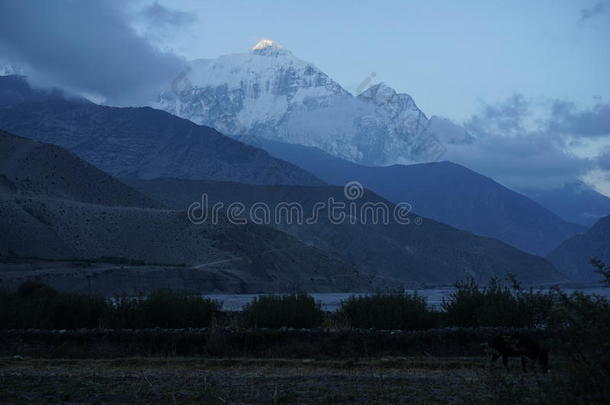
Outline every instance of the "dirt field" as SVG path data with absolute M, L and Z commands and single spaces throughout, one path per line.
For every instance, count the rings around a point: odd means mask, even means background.
M 58 403 L 83 404 L 125 403 L 204 404 L 317 404 L 470 403 L 526 403 L 538 396 L 540 387 L 549 377 L 538 372 L 522 373 L 518 361 L 514 359 L 508 372 L 499 365 L 490 366 L 485 358 L 382 358 L 362 360 L 264 359 L 127 358 L 112 360 L 81 360 L 0 358 L 0 404 Z

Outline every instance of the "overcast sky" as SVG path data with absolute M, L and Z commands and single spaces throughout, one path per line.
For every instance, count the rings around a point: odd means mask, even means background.
M 475 147 L 450 151 L 446 157 L 490 175 L 510 186 L 553 185 L 583 177 L 610 196 L 610 0 L 465 0 L 289 1 L 113 0 L 103 1 L 55 0 L 0 0 L 0 62 L 13 62 L 26 66 L 33 79 L 40 83 L 57 85 L 99 97 L 115 104 L 144 103 L 156 94 L 159 83 L 178 72 L 186 59 L 217 57 L 223 54 L 245 52 L 259 40 L 266 37 L 280 42 L 298 57 L 316 65 L 351 92 L 374 72 L 374 81 L 382 81 L 401 92 L 409 93 L 426 115 L 442 115 L 463 124 L 481 140 Z

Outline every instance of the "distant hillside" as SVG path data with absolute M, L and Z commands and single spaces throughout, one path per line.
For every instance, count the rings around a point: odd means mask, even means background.
M 269 141 L 255 140 L 255 144 L 277 157 L 293 163 L 331 184 L 342 185 L 350 181 L 358 181 L 368 188 L 393 202 L 408 202 L 418 214 L 482 236 L 493 237 L 532 254 L 545 255 L 558 244 L 577 233 L 584 231 L 585 227 L 567 222 L 532 200 L 499 184 L 493 180 L 457 164 L 445 162 L 379 167 L 363 166 L 337 158 L 315 148 Z
M 601 218 L 610 214 L 610 198 L 598 192 L 588 185 L 580 181 L 566 184 L 560 188 L 548 190 L 524 190 L 524 193 L 566 220 L 590 227 Z
M 520 279 L 529 283 L 553 282 L 565 280 L 550 263 L 541 258 L 524 253 L 504 243 L 462 231 L 426 218 L 418 225 L 414 214 L 410 215 L 411 224 L 400 224 L 391 217 L 389 223 L 372 224 L 368 216 L 368 223 L 343 221 L 332 224 L 324 210 L 317 220 L 309 224 L 294 220 L 289 223 L 283 215 L 279 221 L 271 221 L 276 227 L 329 254 L 353 265 L 366 274 L 410 284 L 448 284 L 469 276 L 483 282 L 495 275 L 502 277 L 511 272 L 517 274 Z M 225 209 L 232 202 L 244 203 L 246 209 L 244 217 L 248 217 L 249 209 L 256 203 L 269 205 L 273 216 L 275 207 L 282 203 L 298 202 L 303 208 L 304 219 L 310 218 L 316 204 L 332 198 L 338 203 L 356 202 L 358 214 L 364 205 L 384 204 L 393 209 L 393 204 L 367 190 L 360 200 L 347 200 L 342 187 L 260 186 L 221 182 L 169 179 L 133 180 L 129 184 L 150 196 L 175 209 L 185 209 L 194 202 L 202 201 L 202 195 L 206 194 L 210 205 L 223 201 Z
M 575 279 L 586 280 L 601 278 L 593 272 L 594 268 L 590 262 L 591 258 L 596 257 L 610 265 L 610 216 L 606 216 L 593 225 L 594 226 L 582 234 L 574 236 L 561 244 L 549 254 L 548 259 L 559 269 L 564 273 Z
M 0 127 L 17 135 L 61 146 L 75 153 L 80 157 L 111 175 L 134 178 L 171 177 L 233 181 L 256 184 L 290 184 L 323 185 L 322 181 L 294 165 L 272 157 L 264 151 L 231 139 L 208 127 L 200 126 L 162 111 L 149 108 L 115 108 L 51 97 L 42 101 L 0 104 Z M 6 77 L 0 79 L 0 92 L 7 89 L 1 86 L 7 85 Z
M 72 271 L 69 277 L 76 283 L 91 271 L 88 266 L 76 263 L 82 260 L 109 264 L 101 272 L 115 274 L 114 278 L 105 278 L 104 291 L 120 292 L 125 289 L 134 292 L 141 283 L 124 272 L 116 272 L 120 264 L 139 264 L 161 277 L 156 280 L 146 280 L 149 287 L 163 288 L 167 285 L 163 277 L 182 279 L 185 287 L 210 286 L 204 280 L 214 279 L 214 291 L 239 292 L 272 292 L 302 290 L 315 291 L 346 291 L 365 288 L 368 284 L 349 266 L 322 253 L 316 248 L 306 246 L 293 237 L 268 227 L 252 225 L 234 225 L 222 220 L 216 224 L 193 225 L 184 212 L 155 208 L 161 206 L 57 146 L 43 144 L 0 132 L 0 230 L 0 267 L 9 269 L 15 261 L 53 262 L 64 261 L 75 263 L 66 267 Z M 9 282 L 10 274 L 5 271 L 1 280 Z M 36 277 L 51 277 L 34 271 Z M 37 265 L 33 265 L 24 270 L 32 271 Z
M 0 129 L 0 192 L 12 192 L 26 196 L 47 197 L 65 199 L 87 203 L 111 206 L 156 208 L 162 208 L 161 204 L 139 193 L 116 179 L 85 162 L 73 154 L 58 146 L 45 143 L 36 142 L 26 138 L 15 136 Z

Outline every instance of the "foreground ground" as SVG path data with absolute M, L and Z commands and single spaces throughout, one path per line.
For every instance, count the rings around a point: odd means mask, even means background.
M 343 360 L 291 359 L 212 359 L 180 358 L 130 358 L 101 360 L 81 359 L 31 359 L 18 357 L 0 358 L 0 404 L 67 403 L 102 404 L 106 403 L 227 404 L 314 404 L 465 403 L 522 403 L 539 398 L 539 391 L 549 377 L 538 372 L 522 373 L 517 360 L 513 360 L 511 369 L 507 372 L 500 365 L 490 366 L 484 357 L 445 358 L 425 357 L 359 359 Z

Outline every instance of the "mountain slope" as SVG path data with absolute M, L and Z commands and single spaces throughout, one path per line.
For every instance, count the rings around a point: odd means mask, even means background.
M 174 82 L 172 87 L 161 94 L 158 107 L 178 116 L 215 128 L 225 134 L 262 138 L 317 147 L 333 155 L 364 164 L 379 165 L 403 162 L 436 160 L 444 148 L 427 130 L 428 120 L 409 95 L 401 94 L 383 84 L 376 84 L 356 97 L 349 93 L 327 75 L 312 64 L 298 59 L 290 51 L 273 41 L 263 40 L 248 53 L 227 55 L 214 59 L 203 59 L 190 62 L 188 70 Z
M 481 282 L 487 282 L 492 275 L 503 276 L 510 272 L 517 274 L 520 279 L 530 283 L 560 281 L 564 278 L 555 271 L 549 263 L 542 259 L 525 253 L 496 240 L 476 236 L 447 226 L 426 218 L 419 225 L 415 215 L 411 213 L 409 225 L 400 222 L 390 215 L 387 222 L 380 217 L 375 222 L 364 207 L 388 206 L 393 213 L 394 205 L 369 191 L 365 192 L 360 199 L 347 199 L 342 187 L 257 186 L 232 183 L 175 179 L 157 179 L 153 180 L 135 180 L 128 182 L 142 192 L 176 209 L 185 209 L 195 202 L 202 202 L 204 194 L 210 207 L 222 201 L 224 209 L 233 203 L 243 204 L 244 212 L 242 216 L 254 220 L 262 218 L 261 207 L 269 207 L 269 224 L 355 266 L 364 273 L 412 285 L 433 284 L 449 284 L 471 275 Z M 315 221 L 307 221 L 314 216 L 314 205 L 327 202 L 331 197 L 336 204 L 354 205 L 354 211 L 350 211 L 350 220 L 338 221 L 332 220 L 326 210 L 316 211 L 318 215 Z M 299 221 L 297 214 L 279 215 L 276 208 L 289 203 L 298 203 L 302 217 Z
M 601 278 L 593 272 L 594 268 L 590 262 L 591 258 L 596 257 L 610 265 L 610 216 L 606 216 L 598 221 L 588 230 L 582 234 L 573 237 L 565 241 L 549 254 L 548 259 L 560 270 L 574 279 L 587 280 L 591 280 Z
M 189 278 L 200 281 L 202 286 L 211 279 L 216 280 L 215 289 L 222 291 L 244 292 L 309 290 L 314 291 L 340 291 L 363 287 L 365 283 L 352 268 L 332 258 L 286 234 L 264 226 L 248 225 L 241 226 L 222 221 L 216 224 L 193 225 L 185 212 L 158 209 L 159 205 L 57 146 L 38 143 L 2 132 L 0 136 L 0 154 L 2 161 L 0 204 L 0 267 L 10 266 L 14 261 L 34 260 L 45 262 L 68 261 L 72 263 L 82 261 L 132 264 L 137 263 L 147 268 L 152 267 L 163 276 L 182 279 L 187 287 Z M 67 268 L 79 268 L 71 277 L 82 278 L 88 267 L 77 264 L 67 264 Z M 118 292 L 123 276 L 119 273 L 114 292 Z M 165 285 L 162 277 L 153 284 L 159 289 Z M 110 264 L 104 271 L 115 271 L 117 266 Z M 138 286 L 131 285 L 130 292 Z
M 0 75 L 0 105 L 15 104 L 23 102 L 37 102 L 60 99 L 67 99 L 84 103 L 89 103 L 87 100 L 73 96 L 69 96 L 59 89 L 35 89 L 30 86 L 24 76 L 14 75 Z
M 501 185 L 490 179 L 464 167 L 450 162 L 444 162 L 410 165 L 397 165 L 385 167 L 371 167 L 359 165 L 334 157 L 314 148 L 262 140 L 258 140 L 256 144 L 278 158 L 294 163 L 331 184 L 343 185 L 350 181 L 358 181 L 364 186 L 395 203 L 404 202 L 411 204 L 414 212 L 447 224 L 479 235 L 493 237 L 515 246 L 524 251 L 539 255 L 545 255 L 560 243 L 575 234 L 585 229 L 581 226 L 568 223 L 530 199 Z
M 298 167 L 270 156 L 265 152 L 229 138 L 210 128 L 197 125 L 191 122 L 151 108 L 116 108 L 60 99 L 52 99 L 41 102 L 26 102 L 0 106 L 0 127 L 21 136 L 44 142 L 56 144 L 68 149 L 109 174 L 135 178 L 150 178 L 165 176 L 200 179 L 214 179 L 259 184 L 325 184 L 318 179 Z
M 591 226 L 601 218 L 610 214 L 610 198 L 599 193 L 583 182 L 566 183 L 562 188 L 547 190 L 524 190 L 523 192 L 534 200 L 538 202 L 566 220 L 587 226 Z
M 25 196 L 47 197 L 72 200 L 92 204 L 111 206 L 154 208 L 162 208 L 161 204 L 139 193 L 114 178 L 99 170 L 58 146 L 44 143 L 36 142 L 26 138 L 15 136 L 4 131 L 0 130 L 0 191 L 10 192 Z

